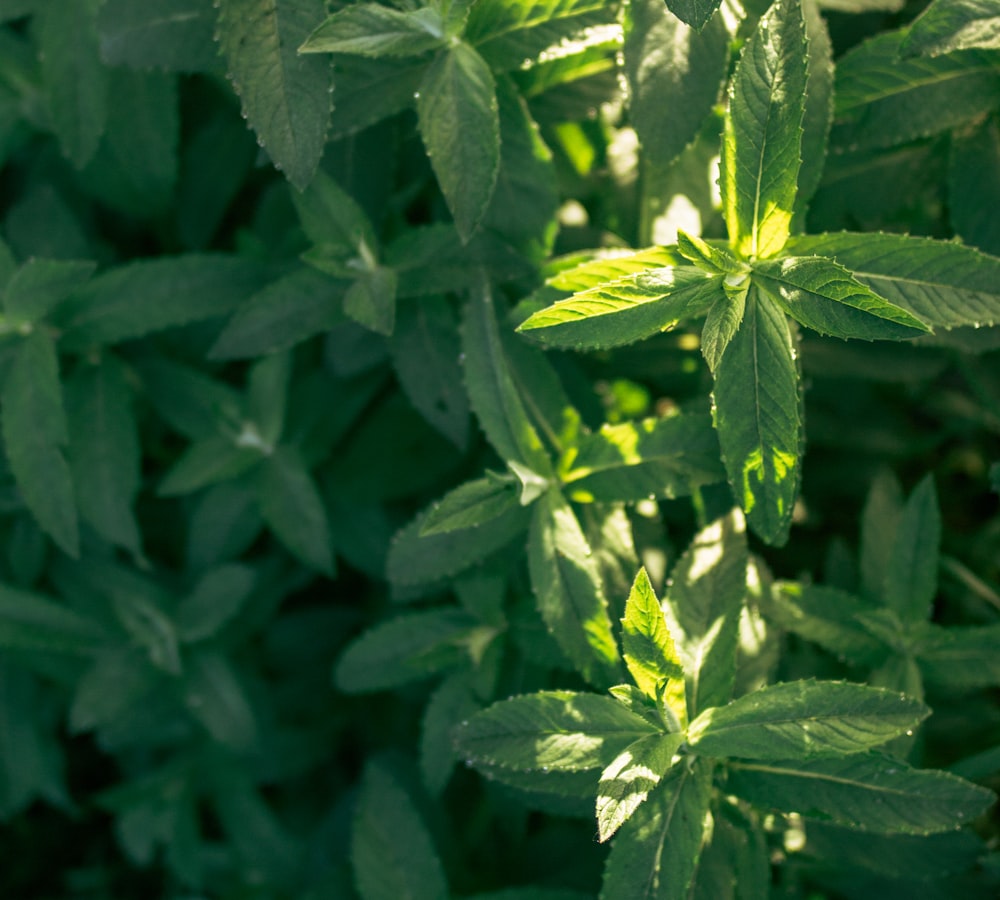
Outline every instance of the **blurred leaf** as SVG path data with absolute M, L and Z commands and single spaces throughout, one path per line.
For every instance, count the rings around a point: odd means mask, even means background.
M 99 623 L 44 595 L 23 591 L 0 584 L 0 647 L 8 651 L 50 652 L 89 655 L 108 640 L 108 636 Z
M 424 785 L 431 794 L 441 795 L 459 758 L 451 739 L 451 729 L 477 711 L 479 706 L 469 687 L 467 677 L 464 672 L 445 678 L 432 694 L 425 709 L 422 721 L 419 762 Z
M 1000 224 L 992 214 L 1000 200 L 1000 120 L 994 115 L 971 127 L 958 131 L 952 135 L 948 174 L 948 196 L 950 220 L 955 231 L 962 237 L 963 241 L 989 253 L 1000 254 Z
M 252 706 L 229 661 L 222 655 L 205 652 L 197 652 L 185 661 L 183 690 L 186 707 L 216 741 L 237 752 L 251 750 L 258 741 L 258 729 Z
M 939 553 L 941 537 L 941 520 L 933 479 L 928 475 L 915 489 L 908 500 L 899 519 L 884 579 L 884 599 L 887 606 L 896 611 L 904 622 L 922 622 L 930 617 L 933 600 L 937 592 Z
M 394 329 L 396 309 L 396 293 L 398 276 L 395 270 L 382 266 L 375 266 L 360 274 L 344 295 L 343 309 L 347 315 L 370 330 L 382 335 L 391 335 Z
M 112 647 L 98 654 L 93 663 L 76 684 L 69 715 L 69 726 L 72 732 L 78 733 L 100 728 L 122 718 L 127 708 L 142 700 L 162 682 L 163 674 L 153 667 L 142 650 L 132 647 Z
M 995 651 L 1000 634 L 1000 627 L 993 625 L 970 626 L 932 627 L 922 632 L 918 652 L 918 661 L 920 669 L 927 681 L 953 689 L 964 690 L 980 687 L 990 687 L 1000 684 L 1000 662 Z
M 175 624 L 164 609 L 159 597 L 132 589 L 119 589 L 112 593 L 112 607 L 119 622 L 135 643 L 144 648 L 154 666 L 171 675 L 181 675 L 182 667 Z
M 598 0 L 517 0 L 511 3 L 504 0 L 484 0 L 473 5 L 465 30 L 465 38 L 473 43 L 494 39 L 508 32 L 533 28 L 560 19 L 577 15 L 603 6 Z
M 241 555 L 253 542 L 263 526 L 254 492 L 244 485 L 232 482 L 225 482 L 205 491 L 193 505 L 189 519 L 186 546 L 186 557 L 189 569 L 200 572 Z
M 218 51 L 213 40 L 215 13 L 201 0 L 148 0 L 140 5 L 127 0 L 104 0 L 98 15 L 101 57 L 110 65 L 124 65 L 139 69 L 160 68 L 170 71 L 187 72 L 214 71 L 218 65 Z
M 188 595 L 179 601 L 175 613 L 175 620 L 179 639 L 184 642 L 196 642 L 212 637 L 229 621 L 239 613 L 257 584 L 257 573 L 250 566 L 237 563 L 221 564 L 205 572 Z
M 230 77 L 242 101 L 244 113 L 277 168 L 283 171 L 296 188 L 305 189 L 315 173 L 325 144 L 331 109 L 332 68 L 325 57 L 299 56 L 298 49 L 325 10 L 321 0 L 220 0 L 216 36 L 228 65 Z
M 12 272 L 3 293 L 3 306 L 6 316 L 16 322 L 36 322 L 48 314 L 50 310 L 70 295 L 90 278 L 96 266 L 91 261 L 55 260 L 32 258 Z
M 263 458 L 258 448 L 240 446 L 231 438 L 218 435 L 212 435 L 190 445 L 187 449 L 168 470 L 158 486 L 157 493 L 164 497 L 188 494 L 223 481 L 236 478 L 261 464 Z
M 808 0 L 802 6 L 803 16 L 808 44 L 806 93 L 802 125 L 803 129 L 801 152 L 802 161 L 798 177 L 798 183 L 792 231 L 804 231 L 804 218 L 810 201 L 821 180 L 827 153 L 829 134 L 833 118 L 834 82 L 833 48 L 826 20 L 820 15 L 819 4 Z

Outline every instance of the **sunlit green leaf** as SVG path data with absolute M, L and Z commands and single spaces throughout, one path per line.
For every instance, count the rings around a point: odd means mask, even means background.
M 928 6 L 911 25 L 907 36 L 901 48 L 904 56 L 921 54 L 934 56 L 959 50 L 977 48 L 1000 49 L 1000 10 L 992 0 L 937 0 Z

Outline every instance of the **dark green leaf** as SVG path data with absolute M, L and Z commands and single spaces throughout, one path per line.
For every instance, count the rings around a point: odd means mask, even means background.
M 730 110 L 725 122 L 720 181 L 726 225 L 734 247 L 743 257 L 766 258 L 780 252 L 788 237 L 795 204 L 807 80 L 807 62 L 805 29 L 799 0 L 778 0 L 763 18 L 743 50 L 731 89 Z
M 555 488 L 550 488 L 535 505 L 528 545 L 528 560 L 532 586 L 542 618 L 563 651 L 588 681 L 599 687 L 607 687 L 621 680 L 618 676 L 619 656 L 612 630 L 601 577 L 588 542 L 572 509 Z
M 377 250 L 378 242 L 373 225 L 367 215 L 350 194 L 343 190 L 337 182 L 320 169 L 305 190 L 291 192 L 291 196 L 306 236 L 313 244 L 342 253 L 346 259 L 352 257 L 363 258 L 366 251 L 370 254 Z
M 948 185 L 948 200 L 950 221 L 954 229 L 964 242 L 989 253 L 1000 254 L 1000 221 L 992 213 L 1000 204 L 1000 121 L 995 114 L 974 126 L 953 134 L 949 158 Z
M 742 806 L 729 801 L 712 810 L 712 829 L 699 861 L 689 895 L 690 900 L 767 900 L 771 895 L 772 874 L 769 859 L 767 837 L 757 817 L 750 813 Z
M 279 540 L 301 561 L 327 575 L 333 575 L 334 564 L 328 519 L 321 497 L 303 459 L 297 450 L 288 446 L 279 446 L 261 467 L 258 482 L 262 516 Z
M 468 242 L 485 213 L 496 184 L 500 161 L 500 135 L 496 88 L 490 69 L 480 55 L 466 43 L 458 42 L 441 51 L 424 76 L 420 85 L 417 106 L 421 135 L 433 168 L 462 240 Z
M 976 48 L 1000 49 L 1000 8 L 991 0 L 934 0 L 912 24 L 901 48 L 904 57 L 921 54 L 935 56 L 955 51 Z
M 931 326 L 949 328 L 965 325 L 980 326 L 1000 323 L 1000 260 L 959 244 L 906 235 L 874 234 L 857 234 L 842 232 L 793 238 L 786 249 L 792 254 L 830 256 L 851 271 L 855 278 L 865 284 L 887 301 L 906 310 Z
M 350 841 L 350 852 L 355 884 L 362 900 L 447 900 L 449 893 L 442 865 L 435 850 L 432 838 L 412 800 L 387 767 L 370 762 L 365 769 L 356 803 Z
M 734 763 L 729 766 L 728 790 L 762 807 L 790 812 L 876 833 L 932 834 L 951 830 L 983 813 L 996 800 L 992 792 L 942 771 L 912 769 L 900 760 L 875 754 L 862 754 L 844 758 L 773 764 Z
M 458 758 L 451 737 L 451 729 L 479 710 L 479 705 L 470 688 L 469 679 L 464 673 L 460 672 L 445 679 L 431 695 L 424 712 L 422 722 L 419 760 L 423 782 L 429 792 L 439 796 L 447 784 Z
M 921 632 L 921 638 L 917 652 L 920 670 L 928 682 L 954 689 L 964 690 L 982 687 L 994 687 L 1000 683 L 1000 655 L 996 651 L 1000 637 L 1000 627 L 994 624 L 975 626 L 953 626 L 946 628 L 931 625 Z
M 396 306 L 397 273 L 392 269 L 382 266 L 377 266 L 363 272 L 345 293 L 343 307 L 346 314 L 360 324 L 379 334 L 391 335 L 394 329 Z
M 576 772 L 592 769 L 604 769 L 628 746 L 639 739 L 655 733 L 655 727 L 645 719 L 635 715 L 611 697 L 565 691 L 544 691 L 501 701 L 474 715 L 455 730 L 455 744 L 460 754 L 474 763 L 484 763 L 524 772 Z
M 241 98 L 245 115 L 274 162 L 300 190 L 305 188 L 315 174 L 325 143 L 331 108 L 332 69 L 327 58 L 319 56 L 300 56 L 297 50 L 324 12 L 323 0 L 219 0 L 217 36 L 235 88 Z
M 258 741 L 258 726 L 251 703 L 230 662 L 219 653 L 197 652 L 185 660 L 183 696 L 189 710 L 216 742 L 235 752 L 245 752 L 254 748 Z
M 902 489 L 895 475 L 887 469 L 880 469 L 872 481 L 862 512 L 860 542 L 860 584 L 862 596 L 876 603 L 883 603 L 885 580 L 904 507 Z
M 693 266 L 684 265 L 642 271 L 586 290 L 536 313 L 520 325 L 519 331 L 538 331 L 536 337 L 554 348 L 597 349 L 632 343 L 673 327 L 680 322 L 703 314 L 722 292 L 722 276 L 710 277 Z
M 933 600 L 937 592 L 939 553 L 942 526 L 933 479 L 928 475 L 915 489 L 908 500 L 899 521 L 884 577 L 884 601 L 889 608 L 895 610 L 904 622 L 922 622 L 930 617 Z
M 835 123 L 831 138 L 835 144 L 853 147 L 887 147 L 936 133 L 977 118 L 1000 105 L 1000 50 L 971 50 L 953 54 L 904 58 L 900 55 L 907 32 L 897 31 L 878 35 L 855 48 L 838 60 L 836 70 Z
M 140 486 L 141 454 L 127 371 L 112 355 L 104 354 L 97 365 L 78 368 L 65 387 L 70 442 L 68 456 L 81 517 L 107 540 L 125 548 L 135 555 L 141 554 L 141 538 L 133 509 L 134 501 Z
M 77 513 L 72 476 L 63 452 L 68 437 L 55 343 L 51 336 L 41 331 L 35 331 L 23 339 L 3 386 L 0 419 L 7 456 L 19 491 L 26 505 L 46 533 L 68 554 L 75 557 L 79 551 Z
M 337 137 L 353 134 L 412 106 L 428 64 L 427 59 L 396 59 L 390 58 L 372 59 L 353 57 L 349 66 L 338 68 L 336 76 L 336 110 L 331 123 L 331 137 Z
M 665 682 L 684 679 L 684 672 L 665 621 L 661 606 L 650 583 L 646 570 L 642 567 L 636 577 L 626 603 L 625 615 L 622 621 L 622 644 L 624 658 L 628 669 L 637 686 L 650 698 L 658 699 L 660 690 Z M 683 726 L 687 716 L 682 714 L 679 718 Z
M 241 555 L 253 542 L 263 527 L 254 493 L 247 485 L 227 481 L 204 492 L 193 505 L 189 520 L 185 554 L 188 568 L 196 573 Z
M 4 311 L 7 317 L 17 323 L 37 321 L 47 315 L 50 310 L 90 278 L 95 268 L 95 263 L 87 261 L 33 259 L 28 260 L 12 274 L 2 295 Z
M 217 566 L 205 572 L 188 595 L 181 599 L 176 608 L 175 619 L 179 639 L 184 642 L 194 642 L 204 640 L 213 636 L 241 610 L 258 581 L 256 570 L 239 562 Z
M 493 475 L 467 482 L 452 490 L 433 506 L 422 523 L 421 536 L 443 533 L 482 525 L 503 514 L 518 504 L 518 493 L 517 482 L 512 478 Z
M 714 417 L 722 455 L 730 483 L 754 531 L 770 544 L 781 544 L 786 540 L 800 480 L 800 460 L 803 430 L 800 406 L 800 382 L 791 332 L 784 313 L 753 287 L 748 295 L 743 321 L 729 344 L 715 374 Z
M 85 165 L 95 153 L 107 120 L 109 80 L 108 74 L 99 57 L 96 17 L 101 0 L 51 0 L 43 8 L 39 38 L 42 72 L 53 129 L 66 156 L 78 167 Z
M 52 652 L 88 655 L 107 641 L 108 637 L 103 628 L 95 621 L 44 595 L 19 590 L 0 584 L 0 647 L 8 651 L 26 651 L 32 653 Z
M 819 3 L 809 2 L 802 7 L 808 45 L 806 94 L 805 99 L 801 153 L 802 161 L 798 177 L 798 183 L 792 231 L 804 231 L 804 218 L 810 201 L 819 184 L 823 174 L 833 113 L 834 68 L 832 58 L 833 50 L 826 21 L 820 14 Z
M 444 23 L 435 7 L 423 7 L 417 10 L 400 11 L 374 3 L 360 3 L 339 10 L 320 24 L 300 47 L 301 53 L 331 52 L 375 57 L 416 55 L 438 48 L 445 42 Z
M 707 414 L 681 413 L 659 418 L 604 426 L 597 432 L 581 436 L 571 467 L 562 477 L 571 499 L 581 502 L 638 501 L 652 496 L 671 498 L 693 493 L 699 486 L 724 480 L 725 472 L 719 461 L 718 440 Z
M 247 380 L 246 413 L 249 421 L 244 423 L 239 442 L 247 444 L 260 444 L 263 451 L 267 452 L 277 444 L 283 432 L 284 428 L 293 363 L 291 353 L 273 353 L 259 359 L 251 368 Z
M 682 733 L 654 735 L 640 739 L 631 744 L 603 771 L 597 794 L 596 815 L 601 843 L 608 840 L 629 818 L 644 801 L 672 766 L 674 755 L 684 740 Z
M 707 709 L 688 728 L 688 743 L 697 753 L 710 756 L 762 759 L 808 759 L 857 753 L 882 744 L 915 728 L 931 711 L 921 703 L 891 691 L 843 682 L 825 682 L 808 680 L 772 685 L 740 698 L 723 707 Z
M 735 509 L 732 513 L 701 530 L 673 568 L 665 605 L 668 627 L 676 643 L 687 681 L 688 708 L 692 717 L 713 706 L 721 706 L 731 700 L 735 676 L 740 617 L 746 592 L 748 558 L 743 517 Z
M 238 445 L 231 437 L 213 435 L 191 444 L 164 476 L 157 489 L 160 496 L 177 496 L 194 492 L 208 486 L 240 476 L 260 464 L 263 458 L 259 448 Z
M 712 768 L 710 762 L 700 760 L 676 766 L 670 775 L 662 780 L 619 832 L 606 863 L 600 900 L 627 898 L 637 900 L 685 900 L 698 861 L 705 832 L 705 823 L 712 792 L 711 787 Z
M 157 668 L 173 676 L 178 676 L 183 672 L 176 628 L 174 623 L 165 610 L 164 597 L 159 593 L 141 591 L 141 580 L 129 578 L 125 584 L 112 584 L 110 589 L 112 610 L 118 621 L 135 644 L 143 648 L 152 664 Z
M 130 707 L 146 698 L 161 682 L 165 675 L 151 665 L 147 657 L 140 649 L 133 647 L 114 647 L 99 653 L 92 666 L 84 673 L 76 684 L 68 722 L 71 732 L 78 733 L 103 728 L 121 719 Z
M 853 277 L 851 272 L 826 257 L 785 257 L 779 260 L 762 261 L 754 265 L 753 279 L 794 319 L 820 333 L 842 338 L 877 339 L 902 339 L 916 337 L 930 329 L 907 311 L 884 300 Z
M 182 72 L 214 71 L 218 66 L 218 52 L 213 40 L 215 11 L 202 0 L 147 0 L 139 5 L 129 0 L 104 0 L 98 16 L 101 56 L 109 65 L 125 65 L 141 69 L 153 67 Z

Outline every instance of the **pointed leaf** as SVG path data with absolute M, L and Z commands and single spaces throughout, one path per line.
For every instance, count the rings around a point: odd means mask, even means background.
M 182 690 L 185 702 L 189 710 L 216 742 L 237 753 L 254 749 L 258 742 L 258 726 L 250 700 L 232 665 L 226 657 L 217 653 L 197 652 L 186 659 Z
M 904 309 L 932 327 L 982 326 L 1000 323 L 1000 260 L 959 244 L 906 235 L 874 234 L 855 234 L 843 232 L 793 238 L 786 250 L 791 254 L 830 256 L 851 271 L 854 277 L 889 302 Z
M 629 671 L 638 687 L 650 698 L 657 698 L 658 686 L 669 680 L 683 679 L 684 673 L 664 618 L 663 612 L 644 567 L 636 577 L 626 602 L 625 616 L 622 620 L 622 641 L 624 658 Z
M 805 98 L 801 152 L 802 161 L 798 177 L 798 185 L 792 231 L 804 231 L 804 219 L 810 201 L 823 175 L 833 115 L 834 97 L 834 80 L 833 49 L 826 21 L 820 13 L 820 3 L 807 2 L 802 7 L 808 45 L 806 94 Z
M 954 626 L 946 628 L 931 626 L 921 633 L 921 639 L 917 650 L 919 667 L 927 682 L 953 689 L 963 690 L 1000 685 L 1000 654 L 996 653 L 1000 637 L 1000 626 L 994 624 L 977 626 Z
M 934 56 L 959 50 L 978 48 L 1000 49 L 1000 7 L 992 0 L 934 0 L 911 25 L 902 47 L 903 56 L 909 56 L 921 54 Z
M 580 502 L 638 501 L 651 497 L 674 498 L 692 493 L 700 486 L 725 479 L 725 471 L 719 461 L 718 441 L 709 415 L 696 413 L 679 413 L 659 418 L 602 426 L 599 431 L 581 436 L 570 470 L 562 476 L 570 498 Z
M 929 834 L 951 830 L 983 813 L 996 800 L 992 792 L 943 771 L 911 769 L 900 760 L 875 754 L 867 754 L 835 759 L 765 764 L 733 763 L 729 766 L 728 790 L 763 808 L 792 812 L 875 833 Z
M 325 12 L 322 0 L 220 0 L 217 36 L 235 88 L 241 99 L 245 115 L 274 162 L 301 191 L 315 174 L 324 147 L 331 109 L 332 70 L 329 60 L 322 56 L 300 56 L 296 51 Z
M 50 310 L 88 280 L 97 266 L 91 261 L 55 260 L 31 258 L 13 273 L 2 295 L 4 311 L 7 317 L 18 322 L 35 322 L 47 315 Z
M 532 29 L 557 20 L 577 15 L 606 6 L 601 0 L 512 0 L 482 0 L 472 6 L 465 31 L 465 39 L 473 43 L 494 39 L 511 31 Z
M 711 277 L 692 266 L 683 265 L 642 271 L 576 294 L 534 314 L 518 327 L 521 332 L 533 331 L 538 339 L 553 347 L 584 349 L 606 348 L 631 343 L 671 328 L 680 322 L 701 315 L 721 292 L 722 276 Z
M 397 273 L 392 269 L 382 266 L 376 266 L 358 277 L 345 294 L 343 304 L 344 312 L 351 318 L 370 330 L 382 335 L 391 335 L 394 329 L 396 306 Z
M 800 460 L 803 430 L 800 406 L 800 383 L 792 337 L 785 315 L 771 300 L 752 288 L 748 295 L 743 321 L 718 365 L 713 395 L 715 424 L 729 481 L 754 531 L 768 543 L 781 545 L 787 536 L 800 479 Z
M 425 7 L 411 11 L 400 11 L 375 3 L 360 3 L 339 10 L 316 27 L 299 49 L 300 53 L 330 52 L 374 57 L 418 55 L 439 48 L 445 41 L 444 24 L 437 10 L 432 7 Z
M 77 556 L 79 549 L 77 514 L 72 477 L 62 449 L 67 442 L 67 426 L 59 377 L 58 359 L 54 339 L 43 331 L 36 331 L 23 339 L 3 387 L 0 418 L 7 457 L 19 491 L 26 505 L 46 533 L 70 556 Z
M 796 197 L 807 77 L 805 29 L 799 0 L 778 0 L 763 18 L 743 50 L 731 89 L 730 110 L 725 123 L 720 181 L 726 225 L 734 248 L 745 257 L 765 257 L 777 255 L 787 240 Z
M 677 766 L 659 784 L 618 833 L 605 867 L 601 900 L 628 898 L 632 900 L 685 900 L 700 855 L 712 791 L 712 767 L 708 761 L 699 760 Z
M 853 147 L 885 147 L 903 143 L 943 131 L 979 117 L 995 108 L 1000 87 L 1000 50 L 972 50 L 937 56 L 900 57 L 907 31 L 901 30 L 881 34 L 859 45 L 839 59 L 836 67 L 835 122 L 831 137 L 834 144 Z
M 920 483 L 908 499 L 899 522 L 884 578 L 884 599 L 887 606 L 897 612 L 904 622 L 923 622 L 930 618 L 933 601 L 937 591 L 939 556 L 942 524 L 933 479 L 928 475 Z
M 913 338 L 931 329 L 905 310 L 886 301 L 853 277 L 851 272 L 828 258 L 814 257 L 787 257 L 759 262 L 754 266 L 753 277 L 788 315 L 817 332 L 838 337 L 870 340 Z
M 158 495 L 166 497 L 188 494 L 214 484 L 236 478 L 261 463 L 262 457 L 259 448 L 236 445 L 231 437 L 214 435 L 191 444 L 167 472 L 157 489 Z
M 139 5 L 127 0 L 104 0 L 98 16 L 101 58 L 110 65 L 123 65 L 139 69 L 157 68 L 179 72 L 214 71 L 218 66 L 218 52 L 213 39 L 215 12 L 201 0 L 147 0 Z
M 321 247 L 335 249 L 347 256 L 363 257 L 366 249 L 370 255 L 378 249 L 378 239 L 374 228 L 368 216 L 355 199 L 324 171 L 319 170 L 306 189 L 290 192 L 305 235 L 312 243 Z
M 746 308 L 747 290 L 725 290 L 719 294 L 707 313 L 701 336 L 701 347 L 702 353 L 712 372 L 717 372 L 721 360 L 732 339 L 738 331 L 742 323 Z
M 333 575 L 334 565 L 328 520 L 321 496 L 299 452 L 287 445 L 276 449 L 261 468 L 259 482 L 261 513 L 265 521 L 287 548 L 304 563 L 328 575 Z
M 736 658 L 740 617 L 746 592 L 748 560 L 743 516 L 734 510 L 731 514 L 718 520 L 699 532 L 673 568 L 665 606 L 668 628 L 676 643 L 687 681 L 688 708 L 692 717 L 713 706 L 721 706 L 731 700 L 736 671 Z
M 543 691 L 501 701 L 474 715 L 455 730 L 455 745 L 461 755 L 475 763 L 484 763 L 525 772 L 540 771 L 576 772 L 607 767 L 632 742 L 657 732 L 655 726 L 630 712 L 616 700 L 601 695 L 563 691 Z
M 675 248 L 653 247 L 638 251 L 630 251 L 613 248 L 597 252 L 595 258 L 563 270 L 547 280 L 547 284 L 562 291 L 579 292 L 652 269 L 661 269 L 665 267 L 686 265 L 685 259 Z
M 970 128 L 964 128 L 952 134 L 949 157 L 948 188 L 949 219 L 952 227 L 965 243 L 995 254 L 1000 253 L 1000 220 L 992 213 L 1000 204 L 1000 120 L 996 114 Z
M 720 5 L 721 0 L 667 0 L 667 6 L 676 17 L 693 28 L 701 30 L 712 17 Z
M 500 163 L 500 132 L 495 83 L 489 68 L 480 55 L 466 43 L 458 42 L 441 51 L 421 82 L 417 104 L 421 135 L 433 168 L 462 240 L 467 243 L 485 213 L 495 187 Z
M 605 842 L 629 819 L 672 766 L 673 758 L 684 739 L 681 733 L 655 735 L 640 739 L 629 746 L 603 771 L 597 794 L 596 814 L 600 841 Z
M 535 503 L 528 545 L 528 564 L 538 608 L 547 627 L 563 651 L 588 681 L 598 687 L 607 687 L 621 680 L 618 676 L 619 656 L 612 630 L 600 572 L 575 514 L 557 490 L 552 488 Z
M 439 796 L 446 787 L 458 758 L 451 737 L 452 729 L 479 710 L 480 706 L 473 693 L 468 675 L 461 671 L 444 679 L 428 700 L 421 723 L 421 734 L 419 762 L 423 783 L 431 794 Z
M 178 602 L 175 615 L 178 636 L 181 641 L 190 643 L 204 640 L 213 636 L 228 622 L 234 618 L 247 600 L 258 581 L 257 572 L 247 564 L 231 563 L 212 568 L 199 579 L 190 593 Z
M 710 756 L 761 759 L 808 759 L 857 753 L 882 744 L 915 728 L 931 712 L 922 703 L 891 691 L 843 682 L 822 682 L 809 680 L 773 685 L 740 698 L 725 706 L 706 710 L 688 728 L 688 743 L 695 752 Z
M 43 595 L 15 589 L 6 585 L 0 585 L 0 649 L 33 653 L 52 652 L 89 655 L 108 641 L 108 635 L 96 620 L 86 617 L 63 604 Z
M 448 532 L 481 525 L 503 514 L 518 504 L 518 490 L 516 481 L 494 475 L 468 482 L 452 490 L 432 506 L 426 518 L 422 521 L 421 536 Z
M 877 472 L 869 490 L 862 513 L 860 535 L 860 582 L 861 594 L 872 602 L 881 603 L 884 599 L 885 579 L 904 506 L 902 489 L 894 474 L 888 469 L 883 468 Z

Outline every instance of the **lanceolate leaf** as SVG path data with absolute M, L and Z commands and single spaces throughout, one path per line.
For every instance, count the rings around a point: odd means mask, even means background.
M 833 116 L 834 71 L 831 42 L 825 19 L 820 14 L 819 3 L 809 1 L 802 6 L 808 44 L 808 76 L 805 101 L 801 152 L 802 162 L 799 173 L 793 225 L 793 231 L 804 230 L 804 218 L 809 202 L 821 179 L 827 152 L 829 133 Z
M 33 322 L 44 316 L 55 306 L 88 280 L 97 265 L 89 261 L 34 259 L 27 261 L 15 271 L 2 294 L 4 312 L 8 318 L 21 322 Z
M 638 251 L 609 250 L 588 261 L 564 270 L 549 279 L 547 283 L 562 291 L 579 292 L 652 269 L 660 269 L 670 266 L 685 266 L 687 261 L 674 247 L 652 247 Z
M 802 435 L 798 373 L 793 350 L 792 335 L 784 313 L 767 298 L 751 287 L 743 320 L 721 360 L 715 373 L 714 416 L 723 458 L 733 491 L 747 515 L 751 527 L 768 543 L 781 544 L 786 539 L 799 484 Z
M 434 7 L 425 7 L 415 11 L 402 12 L 383 5 L 371 3 L 360 3 L 340 9 L 317 27 L 299 49 L 303 53 L 328 52 L 363 55 L 372 57 L 417 55 L 437 48 L 445 41 L 444 24 Z
M 856 753 L 882 744 L 916 727 L 930 712 L 922 703 L 890 691 L 842 682 L 820 682 L 809 680 L 773 685 L 744 696 L 726 706 L 706 710 L 688 729 L 688 742 L 695 752 L 710 756 L 761 759 L 807 759 Z
M 796 197 L 807 75 L 806 40 L 801 8 L 798 0 L 778 0 L 765 16 L 744 48 L 734 79 L 724 133 L 721 178 L 724 215 L 731 240 L 738 251 L 746 257 L 768 257 L 780 252 L 788 236 Z
M 332 72 L 329 60 L 322 56 L 300 56 L 297 49 L 325 12 L 322 0 L 219 0 L 218 39 L 236 90 L 241 98 L 246 116 L 277 167 L 285 172 L 290 181 L 301 190 L 308 184 L 316 170 L 323 151 L 330 117 Z
M 681 732 L 667 735 L 653 735 L 639 740 L 630 745 L 603 771 L 598 789 L 596 809 L 600 842 L 608 840 L 642 803 L 672 766 L 673 757 L 683 741 Z
M 785 257 L 779 260 L 762 261 L 754 266 L 754 278 L 788 314 L 804 325 L 820 333 L 843 338 L 878 339 L 900 339 L 916 337 L 929 329 L 919 320 L 905 310 L 884 300 L 854 278 L 850 272 L 831 260 L 821 257 Z
M 952 134 L 949 154 L 948 195 L 949 217 L 951 225 L 964 242 L 990 253 L 1000 253 L 1000 220 L 992 213 L 1000 204 L 1000 118 L 995 114 L 974 126 Z
M 731 699 L 736 671 L 736 658 L 740 616 L 746 591 L 748 557 L 743 516 L 735 509 L 731 514 L 718 520 L 699 532 L 672 570 L 665 608 L 669 630 L 675 639 L 686 677 L 689 713 L 693 717 L 711 707 L 724 705 Z
M 715 12 L 720 6 L 721 0 L 667 0 L 666 4 L 670 11 L 679 19 L 691 27 L 700 31 L 713 16 Z M 719 21 L 718 16 L 715 21 Z
M 678 765 L 656 788 L 619 831 L 606 864 L 600 900 L 685 900 L 700 854 L 711 795 L 712 766 L 706 759 Z
M 536 336 L 550 346 L 577 349 L 605 348 L 632 343 L 672 327 L 682 321 L 702 314 L 722 292 L 722 276 L 710 277 L 695 267 L 686 265 L 648 270 L 586 290 L 536 313 L 523 322 L 518 330 L 538 332 Z
M 941 520 L 933 480 L 928 476 L 917 487 L 907 502 L 897 528 L 884 580 L 884 599 L 887 606 L 896 611 L 904 622 L 921 622 L 929 619 L 934 597 L 937 591 L 939 552 L 941 537 Z
M 535 505 L 529 538 L 528 559 L 532 585 L 541 615 L 557 643 L 587 680 L 598 687 L 606 687 L 618 682 L 619 655 L 612 631 L 600 573 L 589 546 L 574 512 L 555 488 L 550 488 Z
M 92 653 L 108 640 L 108 635 L 97 622 L 44 595 L 22 591 L 0 584 L 0 647 L 7 651 L 25 651 L 30 653 L 53 652 L 87 655 Z
M 689 494 L 702 485 L 725 480 L 725 471 L 719 461 L 718 441 L 708 414 L 683 413 L 656 419 L 602 426 L 600 431 L 582 436 L 570 470 L 562 476 L 571 499 L 582 502 L 638 501 L 651 496 L 672 498 Z
M 707 313 L 701 336 L 701 347 L 702 353 L 712 372 L 716 372 L 730 342 L 739 329 L 745 313 L 747 290 L 726 290 L 718 295 Z
M 216 11 L 202 0 L 145 0 L 140 5 L 127 0 L 104 0 L 98 16 L 101 56 L 109 65 L 125 65 L 140 69 L 155 67 L 170 71 L 193 72 L 214 70 L 218 64 L 218 51 L 213 39 Z
M 510 31 L 528 29 L 545 23 L 602 8 L 607 4 L 598 0 L 504 0 L 484 0 L 473 5 L 465 31 L 465 39 L 473 43 L 494 39 Z
M 981 326 L 1000 323 L 1000 259 L 959 244 L 906 235 L 860 234 L 842 232 L 793 238 L 786 249 L 790 254 L 830 256 L 853 273 L 854 277 L 889 302 L 906 310 L 933 327 Z
M 763 808 L 792 812 L 851 827 L 878 833 L 928 834 L 949 831 L 983 813 L 996 800 L 992 792 L 945 772 L 912 769 L 900 760 L 875 754 L 861 754 L 839 759 L 815 760 L 808 762 L 730 763 L 727 789 Z
M 469 240 L 483 216 L 494 191 L 500 163 L 500 136 L 496 87 L 490 69 L 480 55 L 468 44 L 459 42 L 441 51 L 421 81 L 417 106 L 421 134 L 434 171 L 463 241 Z
M 837 63 L 835 124 L 831 137 L 835 144 L 853 147 L 887 147 L 943 131 L 980 116 L 997 107 L 997 92 L 1000 87 L 1000 50 L 971 50 L 954 54 L 901 58 L 900 54 L 906 31 L 898 31 L 878 35 L 849 52 Z
M 493 475 L 465 483 L 454 489 L 433 506 L 421 526 L 422 536 L 478 526 L 487 522 L 506 512 L 518 503 L 517 481 Z
M 934 56 L 959 50 L 978 48 L 1000 49 L 1000 7 L 992 0 L 934 0 L 912 24 L 902 46 L 903 56 L 922 54 Z
M 992 625 L 942 627 L 929 625 L 921 633 L 921 639 L 917 651 L 920 670 L 928 682 L 954 689 L 967 689 L 1000 685 L 1000 655 L 996 651 L 1000 643 L 1000 625 Z
M 622 641 L 624 658 L 629 671 L 638 687 L 649 697 L 654 699 L 658 698 L 658 688 L 668 680 L 683 680 L 684 672 L 665 621 L 663 612 L 644 567 L 636 577 L 626 603 L 625 616 L 622 622 Z
M 501 701 L 474 715 L 455 730 L 455 744 L 460 754 L 474 763 L 484 763 L 525 772 L 548 771 L 571 772 L 605 768 L 631 743 L 656 732 L 656 727 L 645 719 L 630 712 L 618 701 L 606 696 L 565 691 L 543 691 Z
M 5 448 L 18 490 L 42 529 L 53 538 L 63 551 L 74 557 L 78 552 L 77 512 L 71 474 L 62 450 L 68 438 L 55 343 L 52 337 L 43 331 L 36 331 L 23 340 L 4 384 L 0 410 Z

